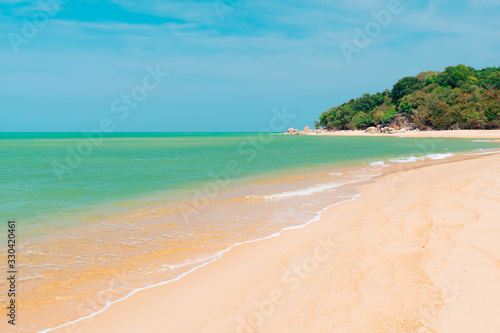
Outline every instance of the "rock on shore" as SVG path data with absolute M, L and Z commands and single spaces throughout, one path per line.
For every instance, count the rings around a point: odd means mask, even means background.
M 306 126 L 302 131 L 293 128 L 289 128 L 287 132 L 281 134 L 286 135 L 312 135 L 325 133 L 328 131 L 324 129 L 317 130 L 313 130 Z

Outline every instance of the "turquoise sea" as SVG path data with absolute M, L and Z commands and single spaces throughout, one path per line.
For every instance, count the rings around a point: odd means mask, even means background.
M 101 207 L 108 209 L 119 201 L 141 200 L 153 195 L 170 193 L 175 196 L 175 191 L 182 193 L 198 184 L 211 180 L 225 165 L 234 160 L 241 166 L 241 172 L 234 174 L 233 178 L 257 177 L 263 174 L 290 173 L 337 165 L 360 163 L 403 156 L 420 156 L 433 153 L 459 152 L 493 148 L 499 144 L 461 139 L 423 139 L 376 137 L 327 137 L 266 135 L 269 142 L 261 143 L 257 134 L 223 133 L 176 133 L 172 134 L 156 133 L 123 133 L 115 134 L 93 144 L 91 152 L 78 153 L 79 143 L 92 143 L 81 133 L 1 133 L 0 138 L 0 176 L 2 189 L 0 193 L 0 214 L 6 218 L 21 220 L 26 224 L 59 222 L 63 224 L 74 222 L 66 220 L 67 215 Z
M 355 197 L 359 192 L 359 186 L 376 180 L 385 167 L 419 161 L 444 159 L 460 153 L 480 153 L 484 150 L 499 148 L 499 144 L 484 140 L 430 138 L 291 136 L 263 133 L 117 133 L 104 135 L 75 133 L 0 133 L 0 215 L 5 220 L 18 220 L 23 284 L 25 313 L 34 317 L 26 331 L 46 329 L 100 310 L 106 303 L 90 306 L 81 306 L 104 290 L 108 290 L 107 301 L 114 301 L 137 289 L 171 280 L 202 264 L 214 259 L 223 251 L 235 244 L 272 235 L 285 228 L 306 223 L 331 204 Z M 126 276 L 127 283 L 116 286 L 116 275 Z M 46 319 L 46 311 L 58 312 L 49 323 Z M 76 306 L 84 309 L 76 314 L 68 309 Z

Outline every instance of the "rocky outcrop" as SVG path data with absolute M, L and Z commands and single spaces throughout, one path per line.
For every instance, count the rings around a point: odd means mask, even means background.
M 305 135 L 305 133 L 306 132 L 302 131 L 297 130 L 299 129 L 289 128 L 287 132 L 282 134 L 287 135 Z
M 370 127 L 365 130 L 365 133 L 374 134 L 392 134 L 403 133 L 411 131 L 419 131 L 419 129 L 414 126 L 408 125 L 401 127 L 396 124 L 392 124 L 388 125 L 387 124 L 383 125 L 379 125 L 375 127 Z
M 365 130 L 365 133 L 374 134 L 391 134 L 404 133 L 410 131 L 419 131 L 416 125 L 411 122 L 404 114 L 398 114 L 390 124 L 386 124 L 378 125 L 375 127 L 370 127 Z
M 303 131 L 297 130 L 299 129 L 289 128 L 287 132 L 283 133 L 283 135 L 311 135 L 320 134 L 325 132 L 327 131 L 323 129 L 317 130 L 312 130 L 307 126 L 306 126 Z

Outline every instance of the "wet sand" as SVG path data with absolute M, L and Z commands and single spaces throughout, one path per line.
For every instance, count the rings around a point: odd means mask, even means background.
M 500 209 L 500 154 L 451 161 L 390 173 L 380 178 L 377 183 L 365 186 L 357 199 L 329 208 L 319 219 L 302 228 L 285 231 L 277 237 L 237 246 L 227 252 L 219 259 L 174 282 L 140 291 L 125 300 L 115 303 L 99 314 L 56 330 L 60 332 L 494 332 L 500 331 L 500 304 L 498 300 L 500 293 L 500 224 L 498 216 Z
M 218 257 L 221 252 L 237 244 L 267 237 L 285 228 L 300 225 L 314 218 L 324 207 L 357 195 L 359 186 L 380 174 L 380 167 L 357 165 L 352 167 L 336 168 L 334 173 L 329 169 L 277 178 L 261 178 L 221 192 L 206 208 L 193 216 L 193 223 L 183 219 L 183 206 L 188 207 L 191 199 L 182 199 L 164 202 L 156 201 L 149 207 L 112 215 L 101 214 L 71 228 L 61 228 L 44 235 L 35 234 L 30 238 L 24 238 L 20 248 L 23 252 L 22 278 L 19 282 L 19 312 L 24 315 L 16 330 L 24 332 L 34 332 L 63 324 L 92 314 L 105 308 L 106 304 L 122 299 L 139 289 L 152 286 L 172 280 Z M 0 296 L 0 306 L 6 306 L 6 297 Z M 6 323 L 0 323 L 0 332 L 4 326 L 9 328 Z M 0 279 L 0 287 L 6 283 Z

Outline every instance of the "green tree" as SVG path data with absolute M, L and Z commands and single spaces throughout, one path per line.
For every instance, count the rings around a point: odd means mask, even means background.
M 461 86 L 460 85 L 460 84 L 466 81 L 469 76 L 471 76 L 471 72 L 469 68 L 466 66 L 461 64 L 454 67 L 449 67 L 447 70 L 449 71 L 451 79 L 451 85 L 455 87 Z
M 422 87 L 422 83 L 418 79 L 414 77 L 405 77 L 397 82 L 393 87 L 391 94 L 394 104 L 398 105 L 399 101 L 405 96 L 410 94 L 414 91 L 419 89 Z
M 360 112 L 355 115 L 352 119 L 350 126 L 353 129 L 362 129 L 373 125 L 373 119 L 369 115 L 364 112 Z
M 477 77 L 470 76 L 467 78 L 467 82 L 473 85 L 479 85 L 480 81 L 479 83 L 479 79 L 475 78 Z

